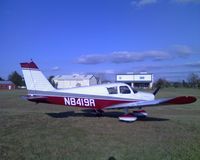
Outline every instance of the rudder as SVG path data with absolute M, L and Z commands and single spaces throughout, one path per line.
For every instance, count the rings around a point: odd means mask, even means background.
M 30 63 L 26 62 L 24 63 L 20 63 L 22 70 L 26 85 L 27 89 L 27 90 L 42 91 L 51 91 L 56 89 L 50 84 L 50 83 L 39 69 L 36 64 L 32 61 Z

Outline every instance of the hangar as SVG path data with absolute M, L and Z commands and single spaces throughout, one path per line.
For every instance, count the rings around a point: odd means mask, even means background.
M 152 88 L 153 86 L 153 75 L 154 74 L 145 72 L 141 72 L 139 73 L 133 73 L 121 74 L 117 74 L 116 77 L 116 81 L 118 82 L 122 82 L 127 84 L 134 88 Z
M 84 86 L 96 85 L 97 84 L 97 80 L 95 76 L 93 75 L 84 75 L 75 74 L 71 75 L 59 75 L 55 76 L 52 80 L 53 80 L 55 84 L 58 89 L 67 88 L 79 87 Z
M 0 89 L 7 89 L 8 90 L 15 89 L 15 84 L 13 82 L 9 81 L 0 81 Z

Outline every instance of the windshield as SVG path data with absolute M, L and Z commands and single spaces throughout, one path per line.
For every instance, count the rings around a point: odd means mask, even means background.
M 121 86 L 119 87 L 120 93 L 125 94 L 130 94 L 131 92 L 129 88 L 130 87 L 125 86 Z

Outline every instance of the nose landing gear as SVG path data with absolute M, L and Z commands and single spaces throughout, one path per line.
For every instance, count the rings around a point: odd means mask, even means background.
M 129 122 L 133 122 L 137 120 L 137 116 L 136 118 L 133 114 L 129 113 L 127 114 L 126 114 L 119 116 L 119 120 L 122 121 Z

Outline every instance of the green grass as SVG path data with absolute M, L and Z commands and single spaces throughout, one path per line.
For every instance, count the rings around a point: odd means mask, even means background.
M 123 111 L 109 111 L 102 117 L 96 117 L 89 113 L 83 111 L 77 108 L 70 108 L 62 106 L 43 104 L 36 104 L 20 99 L 20 95 L 26 94 L 26 91 L 20 90 L 14 91 L 0 91 L 0 160 L 10 159 L 13 160 L 18 159 L 22 160 L 33 159 L 44 159 L 53 160 L 57 159 L 76 160 L 84 159 L 95 160 L 108 160 L 110 156 L 118 160 L 131 160 L 135 159 L 142 160 L 173 160 L 177 159 L 186 160 L 200 160 L 200 100 L 193 104 L 180 106 L 170 106 L 146 108 L 150 118 L 143 120 L 139 120 L 133 123 L 127 123 L 119 122 L 117 118 Z M 179 89 L 169 88 L 160 90 L 158 97 L 171 97 L 179 95 L 193 95 L 200 99 L 200 90 L 196 89 Z

